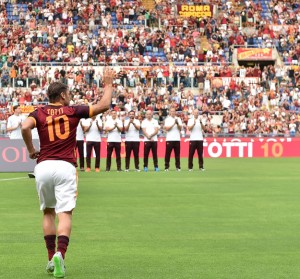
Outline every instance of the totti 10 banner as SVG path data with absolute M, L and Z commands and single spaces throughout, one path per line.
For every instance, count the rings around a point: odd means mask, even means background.
M 208 17 L 212 17 L 213 15 L 213 5 L 177 5 L 178 15 L 182 17 L 194 17 L 199 18 Z
M 275 60 L 273 59 L 272 58 L 272 49 L 270 48 L 238 48 L 237 50 L 237 54 L 238 60 L 245 60 L 249 61 L 256 60 L 254 61 L 261 60 Z
M 231 138 L 208 138 L 204 139 L 204 158 L 277 158 L 300 157 L 300 150 L 299 146 L 300 142 L 300 138 L 245 138 Z M 27 150 L 23 141 L 19 140 L 0 139 L 0 172 L 12 172 L 33 171 L 36 164 L 35 160 L 29 159 Z M 181 158 L 188 158 L 188 155 L 190 142 L 188 138 L 181 138 Z M 162 159 L 165 157 L 166 142 L 165 138 L 159 138 L 158 143 L 158 157 Z M 107 154 L 107 145 L 106 138 L 103 138 L 101 145 L 101 158 L 105 159 Z M 121 146 L 121 157 L 125 159 L 125 143 L 123 139 Z M 144 149 L 144 145 L 141 138 L 140 151 L 140 158 L 143 158 Z M 34 144 L 38 150 L 39 142 L 35 140 Z M 112 157 L 115 157 L 114 152 Z M 173 152 L 171 157 L 174 157 Z
M 277 158 L 296 157 L 300 157 L 300 148 L 298 148 L 300 143 L 300 138 L 277 137 L 271 138 L 248 138 L 228 137 L 224 138 L 220 137 L 221 138 L 205 138 L 203 143 L 204 149 L 204 157 L 207 158 Z M 189 138 L 181 138 L 181 150 L 180 154 L 181 158 L 188 158 L 190 141 Z M 166 138 L 158 138 L 158 157 L 163 159 L 165 155 L 166 145 Z M 106 158 L 107 153 L 106 138 L 102 138 L 101 149 L 101 158 Z M 142 138 L 141 140 L 139 156 L 143 159 L 144 149 L 144 144 Z M 121 157 L 125 159 L 125 143 L 123 139 L 121 146 Z M 172 157 L 174 157 L 174 153 L 172 153 Z M 113 158 L 115 155 L 113 152 Z

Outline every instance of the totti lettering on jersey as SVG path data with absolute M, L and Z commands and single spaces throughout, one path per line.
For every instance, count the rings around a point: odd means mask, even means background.
M 37 109 L 29 115 L 35 121 L 40 139 L 40 155 L 36 163 L 47 160 L 64 160 L 73 164 L 76 165 L 77 160 L 76 155 L 76 132 L 77 126 L 81 118 L 90 118 L 90 106 L 62 106 L 48 105 Z

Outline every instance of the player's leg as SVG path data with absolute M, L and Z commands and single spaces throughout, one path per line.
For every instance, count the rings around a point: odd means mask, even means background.
M 116 142 L 115 145 L 115 152 L 116 158 L 117 170 L 120 171 L 121 171 L 121 142 Z
M 91 168 L 91 155 L 92 153 L 93 143 L 88 141 L 89 142 L 86 142 L 87 151 L 86 158 L 87 167 L 86 171 L 89 172 Z
M 68 211 L 66 212 L 61 212 L 57 214 L 58 218 L 58 227 L 57 231 L 58 239 L 57 251 L 61 253 L 62 257 L 65 258 L 65 256 L 69 242 L 70 234 L 71 234 L 72 222 L 72 211 Z
M 106 171 L 110 171 L 111 165 L 111 158 L 113 150 L 113 144 L 110 142 L 108 142 L 107 145 L 107 151 L 106 166 Z
M 158 168 L 158 159 L 157 148 L 157 144 L 159 143 L 155 142 L 151 142 L 152 150 L 153 161 L 155 170 L 156 171 L 160 170 Z
M 79 155 L 79 162 L 80 170 L 83 171 L 84 169 L 84 141 L 80 140 L 76 142 L 77 144 L 78 151 Z
M 36 188 L 38 193 L 40 204 L 40 208 L 44 214 L 43 219 L 43 223 L 44 241 L 45 241 L 48 254 L 48 264 L 45 270 L 49 273 L 53 273 L 54 267 L 52 262 L 52 258 L 55 253 L 56 236 L 55 217 L 55 209 L 56 202 L 53 177 L 54 177 L 55 169 L 53 161 L 44 161 L 36 165 L 34 172 L 36 180 Z
M 204 166 L 203 153 L 203 141 L 199 141 L 197 145 L 197 149 L 198 157 L 199 166 L 200 170 L 204 170 Z
M 193 169 L 193 158 L 196 148 L 197 144 L 196 146 L 196 141 L 190 141 L 189 144 L 189 150 L 188 165 L 188 169 L 191 170 Z
M 134 155 L 135 169 L 138 170 L 139 170 L 139 152 L 140 142 L 134 142 L 132 143 L 133 145 L 133 151 Z
M 168 141 L 166 141 L 166 145 L 165 158 L 165 171 L 168 171 L 169 170 L 170 158 L 172 150 L 173 149 L 172 142 Z
M 53 208 L 47 208 L 42 212 L 44 213 L 43 220 L 43 227 L 44 237 L 46 244 L 46 245 L 48 252 L 48 258 L 50 261 L 55 253 L 56 233 L 56 227 L 55 222 L 56 216 L 55 209 Z
M 94 148 L 96 156 L 95 161 L 95 170 L 98 171 L 99 171 L 100 167 L 100 153 L 101 143 L 99 142 L 94 142 Z
M 148 171 L 148 159 L 150 151 L 150 142 L 144 142 L 144 171 Z
M 174 151 L 175 157 L 175 165 L 177 170 L 180 170 L 181 169 L 180 162 L 180 141 L 174 141 L 173 144 Z
M 48 253 L 48 263 L 46 267 L 46 269 L 47 273 L 52 274 L 54 271 L 54 265 L 52 261 L 52 259 L 56 251 L 56 229 L 55 220 L 56 216 L 55 209 L 53 208 L 48 208 L 44 209 L 43 223 L 44 241 L 45 239 L 46 246 Z
M 56 202 L 55 210 L 58 216 L 58 225 L 57 236 L 58 234 L 57 253 L 53 257 L 54 269 L 54 273 L 53 273 L 55 277 L 65 277 L 65 272 L 64 259 L 69 244 L 69 240 L 71 232 L 72 222 L 72 212 L 76 205 L 77 193 L 77 175 L 75 167 L 69 163 L 64 161 L 55 161 L 57 167 L 54 179 L 55 185 L 55 195 L 57 203 Z
M 125 159 L 125 171 L 128 170 L 129 170 L 130 164 L 130 159 L 131 149 L 132 151 L 131 146 L 131 142 L 127 142 L 126 140 L 125 145 L 125 154 L 126 152 Z

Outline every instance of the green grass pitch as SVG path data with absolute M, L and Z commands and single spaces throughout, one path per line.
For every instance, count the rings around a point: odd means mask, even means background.
M 66 260 L 67 278 L 82 279 L 178 279 L 211 279 L 251 279 L 300 278 L 300 185 L 299 158 L 292 159 L 205 159 L 206 172 L 188 172 L 186 168 L 179 172 L 174 171 L 174 158 L 171 162 L 172 169 L 168 172 L 117 173 L 113 165 L 111 173 L 79 173 L 79 194 L 77 206 L 73 219 L 73 230 Z M 42 215 L 39 211 L 37 196 L 33 179 L 5 180 L 10 178 L 25 177 L 25 173 L 0 173 L 0 278 L 24 278 L 36 279 L 51 278 L 45 271 L 47 256 L 41 228 Z M 187 166 L 187 161 L 182 159 L 182 166 Z M 105 162 L 101 160 L 101 166 L 103 170 Z M 151 158 L 149 166 L 153 170 Z M 161 169 L 164 162 L 160 161 Z

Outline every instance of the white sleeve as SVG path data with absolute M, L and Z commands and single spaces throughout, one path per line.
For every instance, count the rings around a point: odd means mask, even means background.
M 141 124 L 139 120 L 136 120 L 134 121 L 137 126 L 141 127 Z
M 141 127 L 143 128 L 141 129 L 146 128 L 146 126 L 145 121 L 142 121 Z
M 12 126 L 11 117 L 9 117 L 7 123 L 7 128 L 11 128 Z
M 107 128 L 111 128 L 109 126 L 109 122 L 111 121 L 107 120 L 104 125 L 105 130 Z
M 117 121 L 117 125 L 119 128 L 123 128 L 123 124 L 121 120 L 118 119 Z
M 169 123 L 169 117 L 167 117 L 164 122 L 164 127 L 168 127 Z

